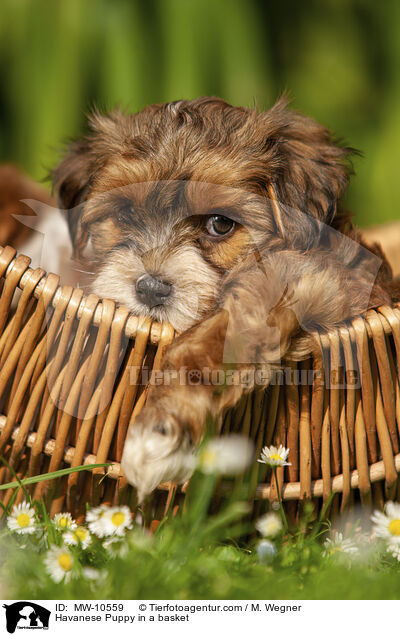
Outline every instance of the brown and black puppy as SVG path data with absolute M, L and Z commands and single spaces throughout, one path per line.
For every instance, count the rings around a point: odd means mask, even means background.
M 391 268 L 362 246 L 340 201 L 348 183 L 352 150 L 336 144 L 328 130 L 309 118 L 287 108 L 284 98 L 267 112 L 234 107 L 215 97 L 150 106 L 134 116 L 118 112 L 91 116 L 91 134 L 72 145 L 53 175 L 61 206 L 66 209 L 76 257 L 84 257 L 90 244 L 92 291 L 125 305 L 133 312 L 171 323 L 179 334 L 164 358 L 165 384 L 151 388 L 146 406 L 129 432 L 122 467 L 142 498 L 163 480 L 184 481 L 190 473 L 193 448 L 202 436 L 207 412 L 217 417 L 226 406 L 234 404 L 244 391 L 255 387 L 254 369 L 264 372 L 258 386 L 268 384 L 271 370 L 286 355 L 300 355 L 307 343 L 307 333 L 314 328 L 328 329 L 379 304 L 390 302 Z M 211 382 L 212 371 L 229 372 L 237 370 L 247 377 L 246 382 Z M 197 374 L 196 385 L 182 379 L 181 369 Z

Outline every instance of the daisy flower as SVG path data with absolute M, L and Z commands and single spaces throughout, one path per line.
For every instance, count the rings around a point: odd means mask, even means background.
M 274 512 L 269 512 L 258 519 L 256 523 L 256 528 L 260 534 L 266 537 L 274 537 L 282 530 L 283 526 L 282 522 L 279 516 Z
M 393 557 L 400 561 L 400 543 L 389 542 L 388 546 L 387 547 L 387 552 L 391 553 Z
M 99 537 L 107 536 L 103 533 L 104 527 L 104 522 L 103 517 L 105 513 L 109 508 L 107 505 L 103 504 L 99 506 L 91 509 L 87 511 L 86 516 L 86 521 L 88 525 L 89 530 L 94 534 Z
M 54 581 L 58 583 L 62 581 L 67 582 L 71 578 L 73 562 L 72 555 L 68 548 L 64 547 L 59 548 L 59 547 L 54 546 L 49 549 L 45 558 L 45 566 L 48 573 Z
M 11 513 L 7 519 L 7 524 L 10 530 L 14 531 L 18 534 L 33 534 L 37 528 L 35 524 L 35 513 L 33 508 L 28 503 L 24 502 L 14 506 Z
M 324 543 L 324 550 L 323 555 L 326 557 L 334 556 L 335 555 L 344 553 L 350 555 L 354 555 L 359 551 L 351 539 L 344 539 L 342 532 L 336 532 L 333 538 L 328 538 Z
M 252 461 L 254 450 L 252 442 L 248 439 L 239 435 L 231 435 L 224 437 L 211 439 L 201 450 L 198 456 L 198 469 L 207 474 L 234 475 L 242 473 L 248 468 Z
M 96 520 L 103 515 L 104 511 L 105 511 L 110 507 L 106 504 L 102 504 L 94 508 L 89 509 L 86 514 L 86 520 L 88 523 Z
M 96 569 L 92 567 L 86 566 L 88 567 L 83 567 L 82 572 L 83 577 L 91 581 L 99 581 L 100 579 L 104 579 L 106 574 L 104 571 Z
M 280 445 L 278 449 L 276 446 L 264 447 L 261 453 L 261 457 L 258 462 L 267 464 L 272 467 L 285 466 L 292 465 L 286 461 L 288 457 L 290 449 L 286 449 L 284 446 Z
M 107 536 L 123 536 L 126 530 L 132 528 L 132 514 L 128 506 L 118 506 L 107 509 L 103 516 L 104 523 L 107 529 Z
M 74 530 L 65 532 L 63 537 L 65 545 L 80 545 L 84 550 L 88 547 L 91 542 L 91 538 L 89 530 L 83 526 L 79 526 Z
M 127 506 L 113 507 L 102 506 L 101 509 L 94 509 L 91 515 L 87 515 L 89 530 L 101 538 L 109 536 L 123 536 L 126 530 L 132 527 L 132 517 L 130 509 Z
M 110 537 L 103 541 L 103 546 L 109 553 L 111 557 L 123 557 L 127 555 L 129 551 L 128 543 L 122 540 L 121 537 L 115 535 Z
M 63 531 L 70 530 L 74 530 L 78 527 L 75 521 L 74 521 L 70 513 L 59 513 L 55 514 L 52 520 L 58 530 Z
M 375 511 L 371 517 L 373 524 L 373 529 L 376 536 L 386 539 L 394 543 L 400 543 L 400 503 L 388 502 L 385 507 L 385 512 Z

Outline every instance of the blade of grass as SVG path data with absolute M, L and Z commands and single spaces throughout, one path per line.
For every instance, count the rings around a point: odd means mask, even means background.
M 46 528 L 47 532 L 47 538 L 50 545 L 57 544 L 57 533 L 51 521 L 49 514 L 48 514 L 44 500 L 43 499 L 39 502 L 35 502 L 37 503 L 37 508 L 36 506 L 37 511 L 41 510 L 43 521 L 43 523 Z
M 97 468 L 107 467 L 113 464 L 109 463 L 103 464 L 94 464 L 84 465 L 76 467 L 63 469 L 49 473 L 44 474 L 26 478 L 21 480 L 16 476 L 17 482 L 9 482 L 9 483 L 0 485 L 0 490 L 5 490 L 9 488 L 16 488 L 19 486 L 23 488 L 25 493 L 26 491 L 24 485 L 34 484 L 42 481 L 55 479 L 75 472 L 79 472 L 87 470 L 91 470 Z M 27 492 L 27 497 L 30 495 Z M 0 458 L 2 461 L 4 460 Z
M 310 536 L 312 539 L 317 537 L 324 522 L 327 518 L 327 515 L 333 499 L 336 493 L 332 491 L 327 499 L 320 512 L 318 520 L 314 527 L 314 528 Z
M 19 486 L 23 491 L 28 502 L 31 502 L 30 494 L 29 494 L 20 478 L 18 476 L 13 468 L 4 457 L 0 456 L 0 460 L 6 467 L 10 472 L 16 480 L 16 482 L 11 482 L 16 485 L 12 486 L 13 487 L 17 488 Z M 1 489 L 5 489 L 6 485 L 3 486 L 5 487 L 0 487 Z
M 6 507 L 4 507 L 4 511 L 2 515 L 1 520 L 2 521 L 9 515 L 14 503 L 16 498 L 18 494 L 18 489 L 15 489 Z

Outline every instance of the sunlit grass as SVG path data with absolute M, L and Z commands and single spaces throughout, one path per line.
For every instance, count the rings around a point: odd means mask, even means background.
M 34 512 L 35 531 L 23 531 L 30 524 L 25 517 L 18 518 L 28 510 L 8 507 L 3 516 L 3 526 L 0 532 L 0 591 L 3 598 L 30 599 L 217 599 L 394 599 L 400 597 L 400 563 L 386 548 L 387 542 L 358 532 L 356 521 L 347 539 L 331 532 L 325 514 L 330 502 L 317 519 L 312 505 L 306 505 L 301 520 L 286 530 L 276 512 L 256 523 L 249 518 L 250 508 L 246 501 L 246 478 L 217 512 L 210 512 L 215 489 L 220 481 L 219 475 L 196 472 L 191 482 L 186 504 L 175 517 L 166 517 L 153 533 L 141 525 L 140 516 L 134 519 L 127 508 L 100 509 L 89 512 L 83 523 L 91 539 L 84 544 L 77 540 L 71 546 L 71 536 L 76 530 L 73 520 L 50 519 L 45 504 L 34 501 L 29 504 Z M 61 555 L 62 572 L 56 560 Z

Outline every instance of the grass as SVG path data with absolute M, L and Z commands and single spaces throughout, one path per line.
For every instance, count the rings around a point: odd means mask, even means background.
M 351 540 L 354 547 L 358 541 L 356 554 L 350 554 L 334 544 L 327 549 L 324 543 L 330 535 L 329 522 L 315 518 L 312 506 L 306 506 L 301 522 L 287 532 L 277 519 L 278 530 L 273 538 L 262 538 L 249 520 L 248 507 L 236 488 L 234 497 L 216 514 L 209 514 L 210 504 L 218 479 L 215 475 L 195 473 L 184 511 L 174 518 L 166 518 L 152 535 L 138 524 L 123 532 L 121 537 L 113 535 L 113 542 L 108 546 L 110 536 L 100 537 L 92 532 L 92 541 L 85 550 L 80 544 L 65 548 L 73 561 L 70 581 L 57 583 L 45 567 L 49 551 L 64 546 L 65 532 L 58 529 L 41 502 L 30 502 L 35 511 L 36 530 L 32 535 L 12 533 L 5 522 L 11 511 L 5 509 L 0 537 L 1 556 L 0 577 L 2 598 L 18 599 L 238 599 L 400 599 L 400 562 L 386 548 L 384 540 L 358 540 L 355 534 Z
M 3 577 L 10 577 L 11 584 L 5 595 L 16 599 L 175 599 L 398 599 L 400 595 L 399 568 L 397 564 L 381 564 L 379 568 L 364 565 L 354 566 L 350 570 L 343 564 L 323 561 L 317 544 L 306 545 L 301 548 L 295 544 L 282 564 L 280 556 L 275 564 L 264 566 L 259 564 L 253 549 L 245 550 L 221 544 L 203 547 L 191 545 L 190 552 L 187 548 L 184 532 L 177 532 L 173 538 L 171 532 L 165 530 L 161 535 L 148 540 L 139 534 L 133 534 L 127 542 L 127 554 L 104 563 L 107 574 L 105 581 L 88 583 L 84 578 L 74 579 L 67 584 L 56 584 L 45 574 L 40 554 L 30 554 L 29 560 L 23 550 L 8 559 L 8 567 L 3 568 Z

